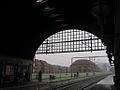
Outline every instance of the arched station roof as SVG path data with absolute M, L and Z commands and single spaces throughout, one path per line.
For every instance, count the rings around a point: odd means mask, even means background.
M 31 4 L 27 4 L 30 2 L 24 1 L 9 1 L 9 4 L 4 2 L 1 3 L 3 3 L 1 13 L 2 13 L 0 18 L 1 20 L 1 26 L 0 28 L 2 32 L 0 34 L 0 55 L 7 56 L 18 57 L 22 58 L 31 59 L 33 58 L 36 51 L 40 44 L 49 36 L 61 30 L 72 29 L 78 29 L 87 31 L 92 33 L 101 38 L 106 45 L 110 52 L 114 52 L 113 51 L 114 23 L 114 19 L 115 15 L 114 10 L 115 12 L 115 4 L 114 0 L 44 0 L 41 2 L 36 2 L 36 0 L 32 0 Z M 96 5 L 101 5 L 102 2 L 103 7 L 104 7 L 105 4 L 105 11 L 109 11 L 105 17 L 105 21 L 102 32 L 98 24 L 99 24 L 98 19 L 94 16 L 92 14 L 92 9 L 93 11 L 94 9 L 97 14 L 101 15 L 104 14 L 100 11 L 100 13 L 95 10 L 99 10 L 100 9 L 96 9 Z M 99 1 L 104 1 L 97 4 L 95 3 Z
M 43 41 L 43 43 L 39 46 L 37 52 L 36 50 L 36 54 L 46 54 L 61 53 L 65 53 L 80 52 L 91 51 L 89 52 L 96 51 L 106 50 L 106 48 L 100 39 L 96 36 L 90 33 L 83 30 L 74 29 L 70 29 L 68 30 L 63 30 L 52 35 L 45 39 L 45 41 Z

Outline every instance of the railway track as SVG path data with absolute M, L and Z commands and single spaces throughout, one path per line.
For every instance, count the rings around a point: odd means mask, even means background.
M 90 76 L 91 77 L 79 78 L 74 79 L 59 81 L 54 82 L 42 83 L 35 83 L 31 85 L 32 84 L 28 85 L 25 85 L 13 87 L 4 88 L 0 88 L 0 90 L 28 90 L 26 89 L 31 90 L 83 90 L 93 84 L 101 80 L 111 74 L 107 74 L 109 75 L 105 75 L 93 76 L 92 77 Z
M 39 89 L 42 90 L 83 90 L 91 85 L 92 85 L 99 81 L 103 79 L 107 76 L 109 75 L 104 75 L 102 76 L 95 76 L 82 79 L 76 81 L 65 83 L 61 83 L 61 85 L 57 85 L 57 84 L 52 85 L 47 88 L 43 89 Z

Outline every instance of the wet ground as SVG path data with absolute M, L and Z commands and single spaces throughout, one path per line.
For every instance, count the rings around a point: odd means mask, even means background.
M 95 84 L 84 90 L 116 90 L 115 86 L 114 88 L 113 75 L 111 75 L 109 76 Z

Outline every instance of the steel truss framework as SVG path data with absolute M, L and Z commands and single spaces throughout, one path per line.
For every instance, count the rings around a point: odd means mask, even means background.
M 93 52 L 91 51 L 96 51 L 105 50 L 106 48 L 102 43 L 100 39 L 94 35 L 88 32 L 74 29 L 70 30 L 67 30 L 61 31 L 57 33 L 52 35 L 45 40 L 40 46 L 36 52 L 36 54 L 44 54 L 59 53 L 77 52 L 89 51 Z

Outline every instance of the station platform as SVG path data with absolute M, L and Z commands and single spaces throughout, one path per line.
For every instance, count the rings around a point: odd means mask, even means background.
M 91 86 L 84 90 L 116 90 L 115 85 L 114 87 L 113 76 L 115 75 L 112 75 L 108 76 L 102 80 L 95 84 Z
M 0 90 L 27 90 L 25 89 L 32 90 L 37 90 L 44 89 L 50 86 L 51 85 L 53 84 L 51 84 L 48 82 L 40 82 L 37 80 L 32 80 L 32 81 L 27 83 L 26 81 L 26 83 L 22 83 L 13 87 L 0 88 Z M 116 90 L 114 86 L 113 77 L 115 75 L 109 75 L 109 76 L 105 78 L 97 83 L 88 87 L 87 89 L 83 89 L 86 90 Z M 56 84 L 60 85 L 58 84 L 68 83 L 68 81 L 60 81 L 62 82 L 55 82 L 55 85 L 58 85 Z M 70 82 L 78 80 L 79 79 L 73 79 L 69 80 L 69 83 Z M 54 86 L 54 84 L 52 85 Z

